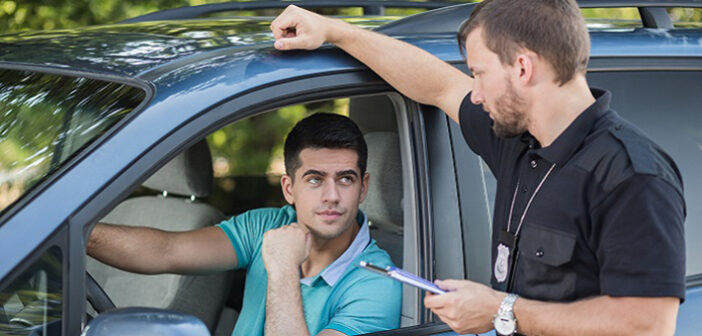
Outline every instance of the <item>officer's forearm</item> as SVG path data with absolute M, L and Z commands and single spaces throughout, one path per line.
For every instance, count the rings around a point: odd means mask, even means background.
M 458 111 L 461 102 L 467 93 L 471 90 L 473 81 L 470 77 L 422 49 L 382 34 L 370 31 L 345 23 L 340 20 L 333 20 L 329 30 L 329 40 L 345 51 L 365 64 L 369 67 L 400 92 L 421 103 L 441 107 L 453 120 L 458 121 Z
M 513 306 L 519 332 L 526 335 L 666 335 L 673 335 L 679 303 L 679 299 L 667 297 L 660 298 L 620 297 L 601 296 L 569 303 L 549 303 L 519 298 Z

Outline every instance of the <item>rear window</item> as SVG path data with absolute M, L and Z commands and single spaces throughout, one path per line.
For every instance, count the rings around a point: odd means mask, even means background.
M 143 90 L 122 84 L 86 78 L 12 70 L 0 70 L 0 215 L 9 207 L 40 182 L 44 180 L 136 107 L 144 100 L 146 95 Z

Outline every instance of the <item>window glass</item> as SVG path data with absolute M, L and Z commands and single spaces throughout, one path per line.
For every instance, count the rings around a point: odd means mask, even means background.
M 45 74 L 26 71 L 0 70 L 0 213 L 6 209 L 34 186 L 59 168 L 71 157 L 103 133 L 137 106 L 145 97 L 144 91 L 126 85 L 84 78 Z
M 630 29 L 643 27 L 643 25 L 638 9 L 633 7 L 628 7 L 624 8 L 583 8 L 581 11 L 585 19 L 587 25 L 590 30 L 603 29 Z
M 62 266 L 60 250 L 56 247 L 52 247 L 44 253 L 38 261 L 16 279 L 7 287 L 0 291 L 0 335 L 61 335 L 62 323 Z
M 702 28 L 702 8 L 668 8 L 667 10 L 670 16 L 672 21 L 675 28 Z

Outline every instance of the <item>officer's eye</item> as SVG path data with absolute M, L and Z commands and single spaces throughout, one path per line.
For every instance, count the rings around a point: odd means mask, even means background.
M 322 184 L 320 183 L 322 182 L 321 178 L 317 177 L 311 177 L 307 180 L 309 184 L 316 185 Z
M 353 177 L 349 176 L 344 176 L 339 179 L 339 181 L 343 184 L 352 184 L 354 181 Z

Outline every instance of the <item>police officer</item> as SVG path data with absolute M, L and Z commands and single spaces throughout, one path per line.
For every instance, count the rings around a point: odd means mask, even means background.
M 324 42 L 333 43 L 370 67 L 399 91 L 420 103 L 437 106 L 459 123 L 469 147 L 483 158 L 497 178 L 492 255 L 492 288 L 466 280 L 436 281 L 439 286 L 449 290 L 447 294 L 427 296 L 423 303 L 458 333 L 482 333 L 495 328 L 498 334 L 555 335 L 569 334 L 586 335 L 673 335 L 679 303 L 685 296 L 684 241 L 683 226 L 685 211 L 681 176 L 674 162 L 659 147 L 610 108 L 611 93 L 588 87 L 585 76 L 589 53 L 589 35 L 575 0 L 486 0 L 479 4 L 458 32 L 458 40 L 473 77 L 468 76 L 427 53 L 405 43 L 291 6 L 271 24 L 277 49 L 315 49 Z

